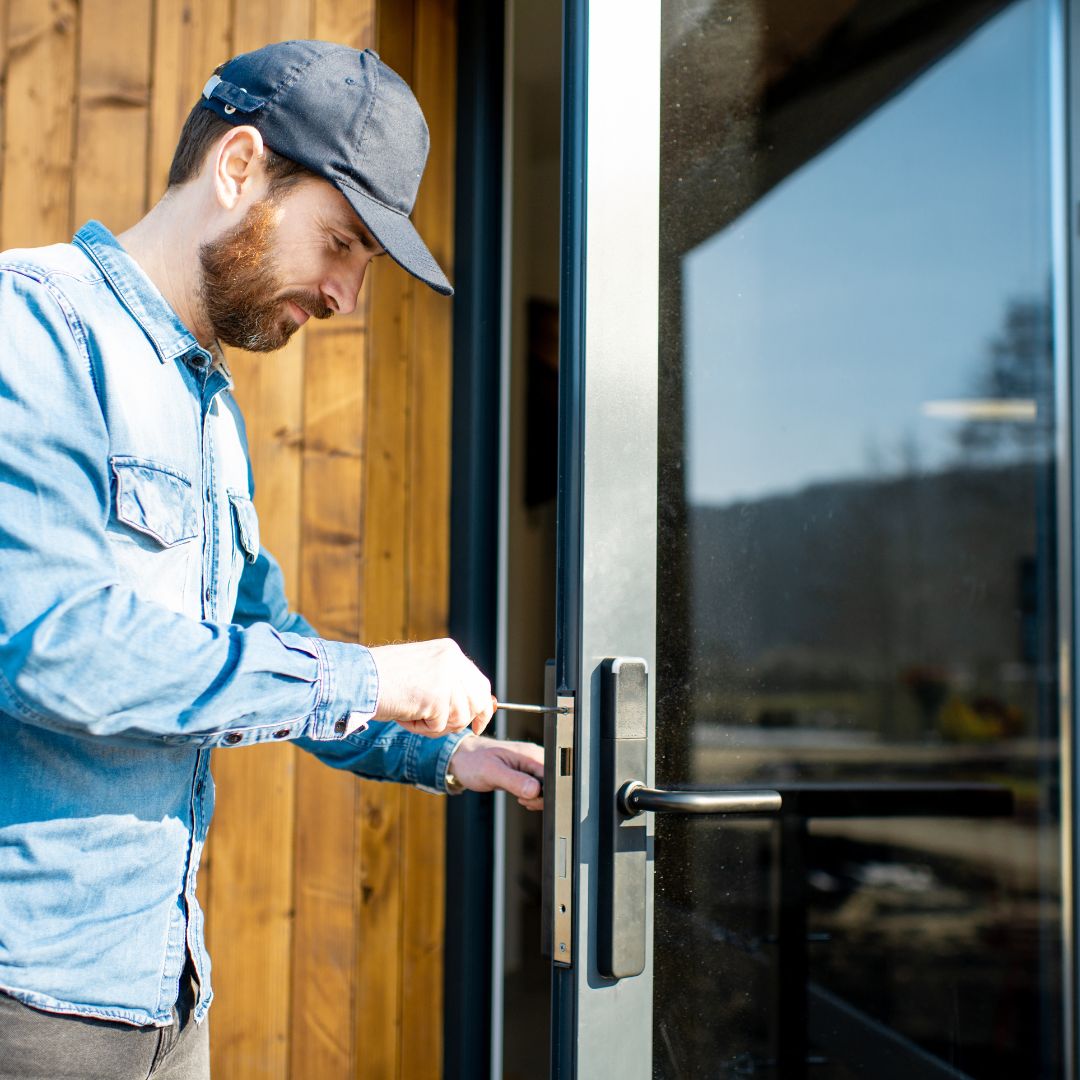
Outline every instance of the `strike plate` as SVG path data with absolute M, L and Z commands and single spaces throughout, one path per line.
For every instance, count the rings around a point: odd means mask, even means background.
M 558 696 L 554 702 L 563 712 L 550 714 L 545 721 L 544 834 L 543 903 L 542 920 L 542 952 L 558 965 L 569 966 L 572 961 L 572 913 L 574 857 L 573 845 L 574 751 L 574 697 Z

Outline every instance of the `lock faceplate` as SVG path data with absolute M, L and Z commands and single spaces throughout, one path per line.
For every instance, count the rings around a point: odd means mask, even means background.
M 573 886 L 575 862 L 573 841 L 574 755 L 574 696 L 555 696 L 553 685 L 547 699 L 565 711 L 549 714 L 545 720 L 543 887 L 542 908 L 542 952 L 558 965 L 569 966 L 572 961 L 572 920 Z

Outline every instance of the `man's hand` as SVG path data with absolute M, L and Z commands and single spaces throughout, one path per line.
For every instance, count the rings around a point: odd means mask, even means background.
M 494 711 L 490 682 L 450 638 L 370 648 L 379 678 L 378 700 L 374 720 L 394 720 L 409 731 L 433 737 L 471 727 L 478 735 L 486 727 Z
M 468 736 L 455 748 L 451 761 L 452 772 L 459 782 L 470 790 L 480 792 L 503 790 L 516 797 L 518 802 L 527 809 L 538 810 L 543 808 L 542 786 L 544 755 L 543 746 L 526 742 L 504 741 Z

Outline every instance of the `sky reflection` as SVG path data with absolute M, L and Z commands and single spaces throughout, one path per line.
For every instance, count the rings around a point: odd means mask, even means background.
M 925 408 L 925 402 L 986 397 L 979 385 L 989 342 L 1001 332 L 1010 302 L 1045 298 L 1050 274 L 1048 0 L 1023 0 L 1002 12 L 836 144 L 779 185 L 730 226 L 687 255 L 684 262 L 688 499 L 693 503 L 723 504 L 802 488 L 812 482 L 941 467 L 956 458 L 956 422 Z

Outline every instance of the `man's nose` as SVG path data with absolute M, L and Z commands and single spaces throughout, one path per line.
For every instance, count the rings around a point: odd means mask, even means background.
M 358 296 L 365 277 L 368 261 L 366 260 L 358 265 L 340 269 L 324 282 L 323 291 L 327 303 L 338 315 L 349 315 L 355 310 Z

